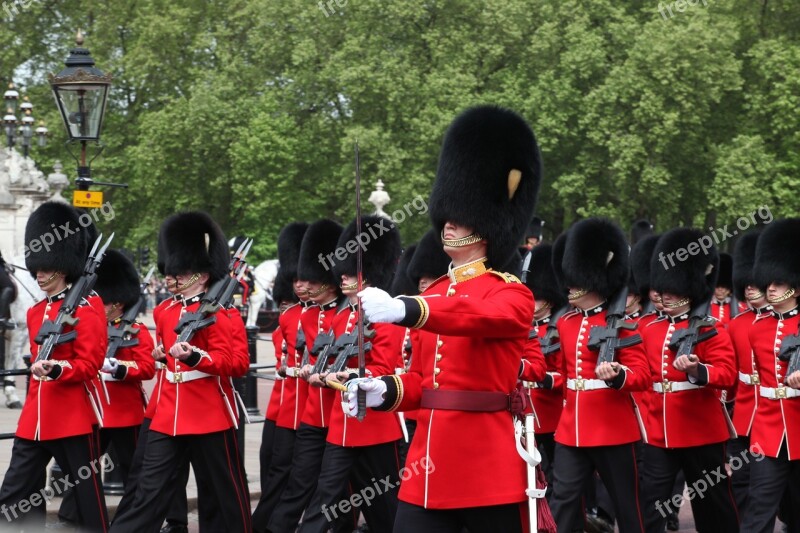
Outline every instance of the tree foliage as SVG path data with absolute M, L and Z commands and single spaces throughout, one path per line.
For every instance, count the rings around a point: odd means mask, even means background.
M 99 67 L 115 76 L 114 86 L 103 133 L 104 153 L 92 166 L 98 180 L 129 183 L 130 189 L 106 192 L 115 206 L 114 230 L 126 246 L 154 245 L 160 220 L 177 209 L 207 209 L 231 236 L 241 234 L 256 237 L 255 258 L 274 256 L 277 231 L 290 220 L 332 217 L 346 224 L 354 214 L 354 142 L 360 143 L 364 197 L 380 178 L 391 196 L 390 211 L 430 192 L 443 132 L 456 113 L 476 103 L 495 103 L 516 109 L 532 123 L 542 148 L 546 171 L 536 212 L 547 221 L 548 238 L 581 217 L 604 214 L 627 228 L 635 218 L 650 218 L 660 231 L 675 225 L 729 223 L 764 204 L 777 216 L 796 215 L 800 156 L 800 7 L 793 1 L 714 0 L 662 15 L 657 4 L 643 1 L 552 0 L 351 0 L 316 3 L 297 0 L 42 0 L 20 3 L 15 12 L 0 10 L 0 74 L 24 86 L 36 106 L 36 117 L 47 119 L 55 143 L 33 155 L 47 173 L 55 159 L 69 159 L 61 143 L 66 139 L 50 97 L 45 73 L 59 71 L 79 27 Z M 420 214 L 399 225 L 405 243 L 420 237 L 430 222 Z

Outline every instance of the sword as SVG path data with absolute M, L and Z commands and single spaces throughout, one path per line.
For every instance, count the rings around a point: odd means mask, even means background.
M 357 300 L 357 306 L 359 319 L 357 323 L 358 339 L 358 370 L 359 378 L 365 378 L 364 324 L 362 307 L 360 296 Z M 356 231 L 361 232 L 360 177 L 360 166 L 358 142 L 356 140 L 355 145 L 355 176 L 356 198 Z M 357 391 L 357 418 L 360 423 L 364 419 L 366 412 L 366 392 L 359 387 Z M 357 284 L 357 294 L 363 290 L 362 247 L 358 246 L 356 256 Z

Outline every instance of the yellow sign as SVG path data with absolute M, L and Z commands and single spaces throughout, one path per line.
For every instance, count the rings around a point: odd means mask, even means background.
M 98 208 L 102 206 L 103 202 L 103 191 L 84 191 L 76 190 L 73 194 L 73 206 L 87 208 Z

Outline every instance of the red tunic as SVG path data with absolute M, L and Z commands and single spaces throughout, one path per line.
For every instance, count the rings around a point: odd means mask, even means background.
M 345 416 L 344 412 L 338 406 L 331 410 L 331 414 L 327 442 L 338 446 L 349 447 L 369 446 L 399 440 L 403 435 L 398 415 L 390 412 L 370 411 L 361 422 L 354 418 Z M 395 371 L 396 355 L 401 348 L 406 328 L 389 324 L 373 324 L 369 326 L 375 331 L 374 337 L 368 341 L 372 344 L 371 350 L 365 353 L 365 367 L 367 376 L 378 376 L 390 374 Z M 358 311 L 351 306 L 337 314 L 333 321 L 333 326 L 336 336 L 351 332 L 357 325 Z M 357 358 L 353 358 L 348 365 L 352 372 L 357 372 Z M 336 402 L 342 401 L 341 395 L 336 395 Z
M 152 420 L 160 395 L 161 387 L 165 372 L 165 367 L 160 363 L 155 363 L 156 378 L 156 382 L 149 399 L 144 414 L 144 418 Z M 180 301 L 173 297 L 162 301 L 153 309 L 153 319 L 157 325 L 161 311 L 174 305 L 180 305 Z M 155 345 L 163 344 L 161 339 L 156 331 Z
M 800 397 L 777 399 L 760 397 L 750 435 L 753 446 L 758 445 L 766 456 L 776 458 L 782 444 L 786 444 L 788 451 L 788 460 L 800 460 Z M 784 386 L 788 362 L 781 360 L 777 356 L 784 337 L 797 334 L 800 318 L 797 308 L 781 315 L 775 313 L 761 315 L 750 328 L 749 340 L 753 350 L 762 387 L 773 388 Z
M 645 428 L 647 427 L 647 419 L 649 412 L 650 399 L 655 393 L 651 387 L 644 390 L 633 392 L 632 395 L 636 403 Z M 637 323 L 637 332 L 641 333 L 648 325 L 659 318 L 659 316 L 655 311 L 651 311 L 634 319 Z
M 276 372 L 276 377 L 267 407 L 265 417 L 267 420 L 276 421 L 279 412 L 282 399 L 283 387 L 285 379 L 280 377 Z M 281 367 L 283 355 L 282 351 L 283 343 L 283 339 L 280 328 L 276 328 L 272 333 L 272 339 L 276 361 L 276 370 Z
M 315 427 L 324 428 L 329 427 L 331 409 L 338 396 L 334 389 L 323 387 L 309 386 L 307 399 L 301 422 Z M 303 314 L 301 321 L 307 344 L 307 349 L 311 349 L 318 333 L 330 331 L 337 309 L 338 302 L 334 301 L 323 306 L 316 305 L 309 308 L 309 311 Z M 309 362 L 312 366 L 316 361 L 316 356 L 310 355 Z
M 249 349 L 244 321 L 242 319 L 240 311 L 236 307 L 226 308 L 231 327 L 231 346 L 232 354 L 231 365 L 226 375 L 220 376 L 218 379 L 221 387 L 227 398 L 228 404 L 233 412 L 238 424 L 239 418 L 239 413 L 237 397 L 238 393 L 236 393 L 233 385 L 232 378 L 244 376 L 248 372 L 250 363 L 249 356 Z
M 638 441 L 642 436 L 635 410 L 631 392 L 645 389 L 650 383 L 644 347 L 640 344 L 616 351 L 616 360 L 626 368 L 624 381 L 620 389 L 606 388 L 591 390 L 573 390 L 567 387 L 565 403 L 555 434 L 555 441 L 564 445 L 580 447 L 618 445 Z M 557 324 L 564 362 L 562 371 L 566 379 L 597 379 L 595 369 L 599 353 L 588 349 L 591 327 L 606 325 L 606 311 L 602 306 L 588 311 L 573 311 L 562 316 Z M 620 337 L 625 338 L 636 334 L 628 330 L 621 330 Z
M 759 393 L 757 373 L 754 355 L 750 345 L 749 334 L 757 315 L 752 309 L 748 309 L 732 319 L 728 326 L 728 331 L 734 348 L 739 376 L 736 381 L 734 398 L 735 402 L 732 420 L 736 431 L 739 436 L 749 436 L 759 401 Z
M 279 325 L 283 341 L 286 345 L 287 353 L 284 363 L 287 368 L 287 375 L 283 387 L 283 397 L 276 421 L 278 427 L 294 430 L 298 428 L 306 403 L 308 392 L 308 383 L 292 374 L 299 370 L 302 358 L 302 353 L 296 353 L 297 334 L 301 327 L 301 316 L 309 311 L 311 307 L 298 303 L 286 309 L 279 318 Z
M 61 367 L 61 373 L 56 379 L 46 378 L 42 380 L 32 377 L 25 402 L 19 419 L 16 437 L 32 440 L 50 440 L 92 433 L 92 425 L 97 425 L 98 421 L 89 399 L 87 384 L 102 366 L 107 344 L 104 315 L 99 315 L 96 308 L 84 299 L 75 312 L 78 322 L 74 328 L 65 324 L 63 332 L 77 330 L 76 340 L 55 346 L 50 358 Z M 47 298 L 37 303 L 28 310 L 27 314 L 32 360 L 37 357 L 40 346 L 33 341 L 45 319 L 55 319 L 63 301 L 63 293 L 51 299 Z
M 731 307 L 729 301 L 720 302 L 714 299 L 711 304 L 710 309 L 710 315 L 717 319 L 722 325 L 727 327 L 732 318 L 731 313 Z
M 415 325 L 419 330 L 412 350 L 413 356 L 410 372 L 399 377 L 402 383 L 402 398 L 396 410 L 418 409 L 416 433 L 407 455 L 406 468 L 415 469 L 401 484 L 399 499 L 412 504 L 435 509 L 461 508 L 515 503 L 526 500 L 526 469 L 516 450 L 513 417 L 509 411 L 483 412 L 419 408 L 423 389 L 502 392 L 509 395 L 516 388 L 521 358 L 533 318 L 534 302 L 530 291 L 515 278 L 489 271 L 457 282 L 446 276 L 438 279 L 419 297 L 429 314 Z
M 173 383 L 164 376 L 154 417 L 150 426 L 150 430 L 174 436 L 219 432 L 234 426 L 235 418 L 225 401 L 225 396 L 222 392 L 218 376 L 227 376 L 233 366 L 231 323 L 226 310 L 216 312 L 216 322 L 198 331 L 190 341 L 191 345 L 206 352 L 193 367 L 168 355 L 166 361 L 168 372 L 186 372 L 199 371 L 211 375 L 198 379 Z M 156 325 L 157 338 L 161 338 L 167 353 L 178 339 L 174 329 L 183 313 L 195 311 L 199 308 L 199 298 L 195 296 L 163 310 Z
M 145 325 L 137 322 L 131 326 L 139 332 L 135 337 L 138 341 L 137 346 L 119 348 L 114 357 L 127 369 L 122 379 L 116 379 L 107 373 L 101 373 L 101 377 L 105 380 L 105 385 L 110 402 L 106 399 L 105 394 L 101 394 L 101 400 L 103 408 L 103 428 L 117 428 L 141 425 L 144 417 L 145 397 L 141 382 L 151 379 L 155 374 L 155 362 L 152 356 L 154 345 L 153 340 Z
M 410 328 L 405 328 L 405 333 L 402 347 L 397 360 L 397 367 L 394 373 L 401 374 L 406 373 L 410 365 L 411 360 L 413 360 L 413 354 L 411 347 L 414 342 L 413 340 L 417 331 Z M 403 412 L 403 417 L 407 420 L 416 421 L 417 415 L 417 410 L 408 410 Z
M 560 349 L 543 356 L 546 367 L 546 373 L 552 378 L 552 388 L 530 388 L 530 393 L 533 409 L 535 413 L 537 424 L 534 432 L 547 434 L 554 433 L 557 427 L 563 407 L 564 397 L 564 381 L 562 373 L 563 359 Z M 549 317 L 537 322 L 537 334 L 539 338 L 544 337 L 550 324 Z M 543 378 L 537 379 L 529 379 L 530 374 L 523 372 L 522 380 L 531 381 L 542 381 Z
M 733 347 L 728 333 L 719 321 L 716 326 L 717 335 L 697 345 L 694 352 L 707 370 L 708 383 L 700 388 L 662 393 L 654 392 L 650 397 L 647 431 L 650 445 L 665 448 L 686 448 L 722 442 L 730 438 L 724 407 L 720 401 L 715 389 L 724 389 L 733 385 L 736 375 Z M 688 326 L 688 314 L 676 319 L 665 317 L 650 323 L 642 332 L 650 366 L 650 383 L 677 382 L 688 382 L 687 373 L 676 370 L 673 365 L 677 354 L 667 346 L 675 331 Z

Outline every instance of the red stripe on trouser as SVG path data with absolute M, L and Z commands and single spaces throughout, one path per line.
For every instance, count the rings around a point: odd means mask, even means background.
M 631 450 L 633 458 L 634 475 L 635 483 L 635 488 L 637 512 L 639 519 L 641 530 L 644 531 L 645 529 L 643 520 L 641 507 L 639 499 L 639 487 L 638 466 L 636 460 L 636 455 L 635 444 L 631 444 Z
M 102 509 L 104 505 L 104 496 L 101 495 L 97 482 L 98 476 L 96 470 L 92 478 L 93 484 L 95 491 L 95 495 L 97 499 L 98 509 L 100 513 L 100 519 L 99 521 L 102 525 L 104 533 L 107 532 L 108 524 L 107 526 L 107 521 L 103 516 Z M 93 471 L 99 463 L 99 457 L 95 448 L 95 444 L 93 441 L 94 433 L 88 436 L 88 440 L 90 453 L 90 461 L 96 461 L 92 467 Z M 99 429 L 97 432 L 97 437 L 99 440 Z
M 226 458 L 228 464 L 229 472 L 235 491 L 240 510 L 242 516 L 243 524 L 247 527 L 250 518 L 249 513 L 246 512 L 242 501 L 242 487 L 240 483 L 237 483 L 237 476 L 234 474 L 229 451 L 227 431 L 223 431 L 223 437 L 225 446 Z M 234 436 L 234 444 L 237 444 Z

